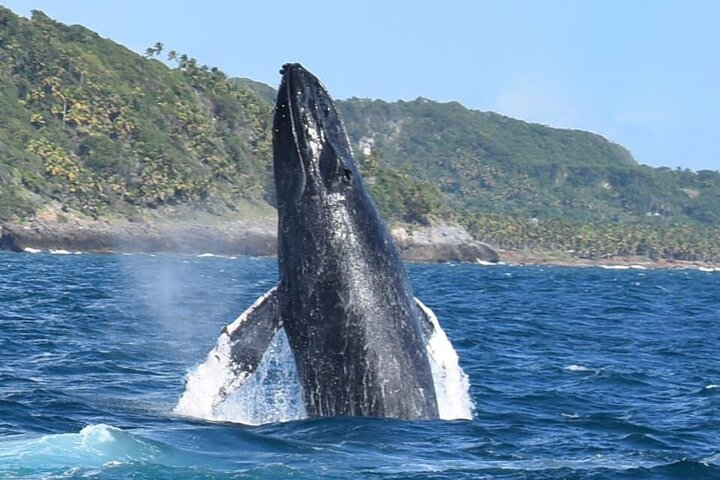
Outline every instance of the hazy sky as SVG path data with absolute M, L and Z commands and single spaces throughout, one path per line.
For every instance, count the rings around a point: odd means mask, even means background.
M 720 170 L 720 34 L 720 0 L 600 0 L 408 1 L 377 0 L 199 1 L 0 0 L 15 12 L 26 16 L 35 8 L 64 23 L 81 24 L 140 53 L 158 40 L 170 49 L 196 57 L 200 63 L 217 66 L 230 75 L 247 77 L 277 86 L 279 66 L 288 61 L 299 61 L 319 76 L 337 99 L 355 96 L 389 100 L 412 99 L 421 96 L 440 101 L 456 100 L 470 108 L 493 111 L 546 125 L 591 130 L 627 147 L 640 163 L 661 166 Z

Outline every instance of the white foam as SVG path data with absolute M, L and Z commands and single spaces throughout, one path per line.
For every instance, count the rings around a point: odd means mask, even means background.
M 599 265 L 600 268 L 614 270 L 626 270 L 631 268 L 630 266 L 624 265 Z
M 239 389 L 215 409 L 215 415 L 217 419 L 253 425 L 276 422 L 282 422 L 307 418 L 303 395 L 293 356 L 285 333 L 282 328 L 275 336 L 257 369 Z
M 34 254 L 38 253 L 42 253 L 42 250 L 29 247 L 25 247 L 23 250 L 27 253 L 31 253 Z
M 719 389 L 720 387 L 720 385 L 716 384 L 710 384 L 704 387 L 705 390 L 710 390 Z
M 561 416 L 566 418 L 573 419 L 578 419 L 583 418 L 582 415 L 574 413 L 572 414 L 561 413 Z
M 574 372 L 585 372 L 590 371 L 590 369 L 586 367 L 579 365 L 572 364 L 564 368 L 566 370 Z
M 302 395 L 292 355 L 284 331 L 280 330 L 274 338 L 257 369 L 252 375 L 246 372 L 234 372 L 229 354 L 229 342 L 225 341 L 226 334 L 221 335 L 215 348 L 208 356 L 205 362 L 188 375 L 185 391 L 173 411 L 177 414 L 214 421 L 226 421 L 254 425 L 306 418 Z
M 428 341 L 427 347 L 437 398 L 440 418 L 448 420 L 457 419 L 472 419 L 474 407 L 469 392 L 469 381 L 468 377 L 459 365 L 459 359 L 457 354 L 444 331 L 441 327 L 433 311 L 416 298 L 417 303 L 432 322 L 434 327 L 434 333 Z
M 215 347 L 208 355 L 205 361 L 194 369 L 186 378 L 185 390 L 174 409 L 174 412 L 183 415 L 211 420 L 215 419 L 215 408 L 221 400 L 221 392 L 226 385 L 231 385 L 236 378 L 231 369 L 230 355 L 227 334 L 222 334 Z M 241 378 L 240 383 L 245 379 Z
M 198 257 L 196 258 L 212 258 L 233 259 L 237 259 L 237 256 L 233 256 L 220 254 L 216 254 L 208 252 L 200 254 L 196 256 Z
M 71 252 L 66 250 L 60 249 L 50 249 L 49 252 L 50 254 L 63 255 L 68 255 L 73 253 Z
M 103 424 L 87 425 L 78 433 L 53 434 L 34 439 L 21 438 L 0 443 L 0 465 L 6 466 L 16 463 L 25 468 L 56 468 L 71 465 L 75 468 L 99 468 L 111 462 L 119 464 L 135 459 L 148 460 L 158 452 L 155 446 L 148 443 L 142 438 L 121 429 Z
M 280 330 L 275 336 L 256 371 L 252 374 L 236 371 L 232 365 L 230 336 L 247 318 L 250 313 L 275 289 L 273 288 L 233 322 L 218 339 L 217 343 L 204 362 L 193 369 L 187 376 L 185 390 L 174 409 L 177 414 L 214 421 L 228 421 L 254 425 L 307 418 L 302 393 L 293 357 L 284 330 Z M 469 379 L 458 363 L 458 356 L 431 310 L 419 301 L 419 305 L 431 320 L 434 326 L 434 333 L 428 342 L 427 348 L 437 396 L 440 419 L 471 419 L 474 407 L 469 394 Z

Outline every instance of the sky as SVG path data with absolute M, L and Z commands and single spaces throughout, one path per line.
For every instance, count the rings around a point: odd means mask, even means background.
M 638 162 L 659 167 L 720 170 L 720 65 L 720 0 L 512 0 L 494 1 L 474 0 L 252 1 L 124 0 L 118 3 L 93 0 L 0 0 L 1 4 L 26 17 L 35 8 L 66 24 L 81 24 L 139 53 L 160 40 L 166 48 L 195 57 L 200 63 L 218 67 L 231 76 L 247 77 L 277 87 L 280 66 L 289 61 L 301 63 L 322 79 L 335 98 L 363 97 L 390 101 L 423 97 L 439 101 L 458 101 L 470 109 L 490 111 L 551 126 L 593 131 L 628 148 Z

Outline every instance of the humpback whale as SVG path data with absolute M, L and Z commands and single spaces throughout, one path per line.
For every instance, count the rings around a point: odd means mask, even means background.
M 445 373 L 454 370 L 467 388 L 466 376 L 457 365 L 457 358 L 432 312 L 413 296 L 411 285 L 398 251 L 366 189 L 353 157 L 344 125 L 329 92 L 316 77 L 298 63 L 283 65 L 273 121 L 273 161 L 278 213 L 278 283 L 224 330 L 202 367 L 211 370 L 220 364 L 230 371 L 222 383 L 205 388 L 217 388 L 213 407 L 221 402 L 246 382 L 256 369 L 278 330 L 284 329 L 295 363 L 308 416 L 366 416 L 411 419 L 438 418 L 437 364 L 429 358 L 428 351 L 451 350 L 455 367 L 440 366 Z M 187 390 L 179 404 L 193 401 Z M 455 394 L 441 389 L 446 398 Z

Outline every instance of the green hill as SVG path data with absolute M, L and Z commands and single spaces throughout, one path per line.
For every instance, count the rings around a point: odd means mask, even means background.
M 439 190 L 445 204 L 479 238 L 507 248 L 538 248 L 567 251 L 583 256 L 644 255 L 655 258 L 720 259 L 720 172 L 707 170 L 696 172 L 638 165 L 626 149 L 592 133 L 533 124 L 489 112 L 472 111 L 455 102 L 439 103 L 423 99 L 391 103 L 353 98 L 339 103 L 356 150 L 370 156 L 374 165 L 383 165 L 408 172 L 410 176 L 428 182 Z
M 51 199 L 94 216 L 110 214 L 131 215 L 166 204 L 200 204 L 207 208 L 234 209 L 239 201 L 263 203 L 270 151 L 268 122 L 272 111 L 268 103 L 248 90 L 228 81 L 223 72 L 197 63 L 194 59 L 168 52 L 178 65 L 174 70 L 154 58 L 145 58 L 80 26 L 65 26 L 34 10 L 31 21 L 15 15 L 6 9 L 0 9 L 0 180 L 3 186 L 0 196 L 0 218 L 29 215 Z M 157 44 L 155 54 L 162 54 L 162 45 Z
M 228 79 L 224 73 L 156 43 L 143 57 L 81 26 L 64 26 L 36 10 L 28 20 L 0 7 L 0 220 L 26 220 L 51 204 L 69 213 L 96 218 L 122 218 L 137 220 L 176 211 L 202 211 L 215 216 L 270 215 L 272 211 L 271 145 L 272 87 L 246 79 Z M 360 164 L 380 210 L 390 222 L 426 223 L 442 216 L 465 224 L 478 238 L 511 248 L 535 247 L 574 251 L 585 256 L 614 254 L 713 259 L 719 258 L 720 172 L 709 171 L 694 172 L 639 166 L 626 149 L 595 134 L 532 124 L 493 113 L 469 110 L 457 103 L 440 103 L 424 100 L 390 102 L 353 99 L 338 102 Z M 167 59 L 174 69 L 158 59 Z
M 464 208 L 502 214 L 518 214 L 543 219 L 562 217 L 580 221 L 624 221 L 647 216 L 671 218 L 675 220 L 714 223 L 720 222 L 720 173 L 708 171 L 697 173 L 639 166 L 626 149 L 590 132 L 554 128 L 525 122 L 489 112 L 472 111 L 455 102 L 442 104 L 423 99 L 407 102 L 389 102 L 352 99 L 340 104 L 351 135 L 356 144 L 372 145 L 382 151 L 383 158 L 389 165 L 406 167 L 414 176 L 432 181 Z

